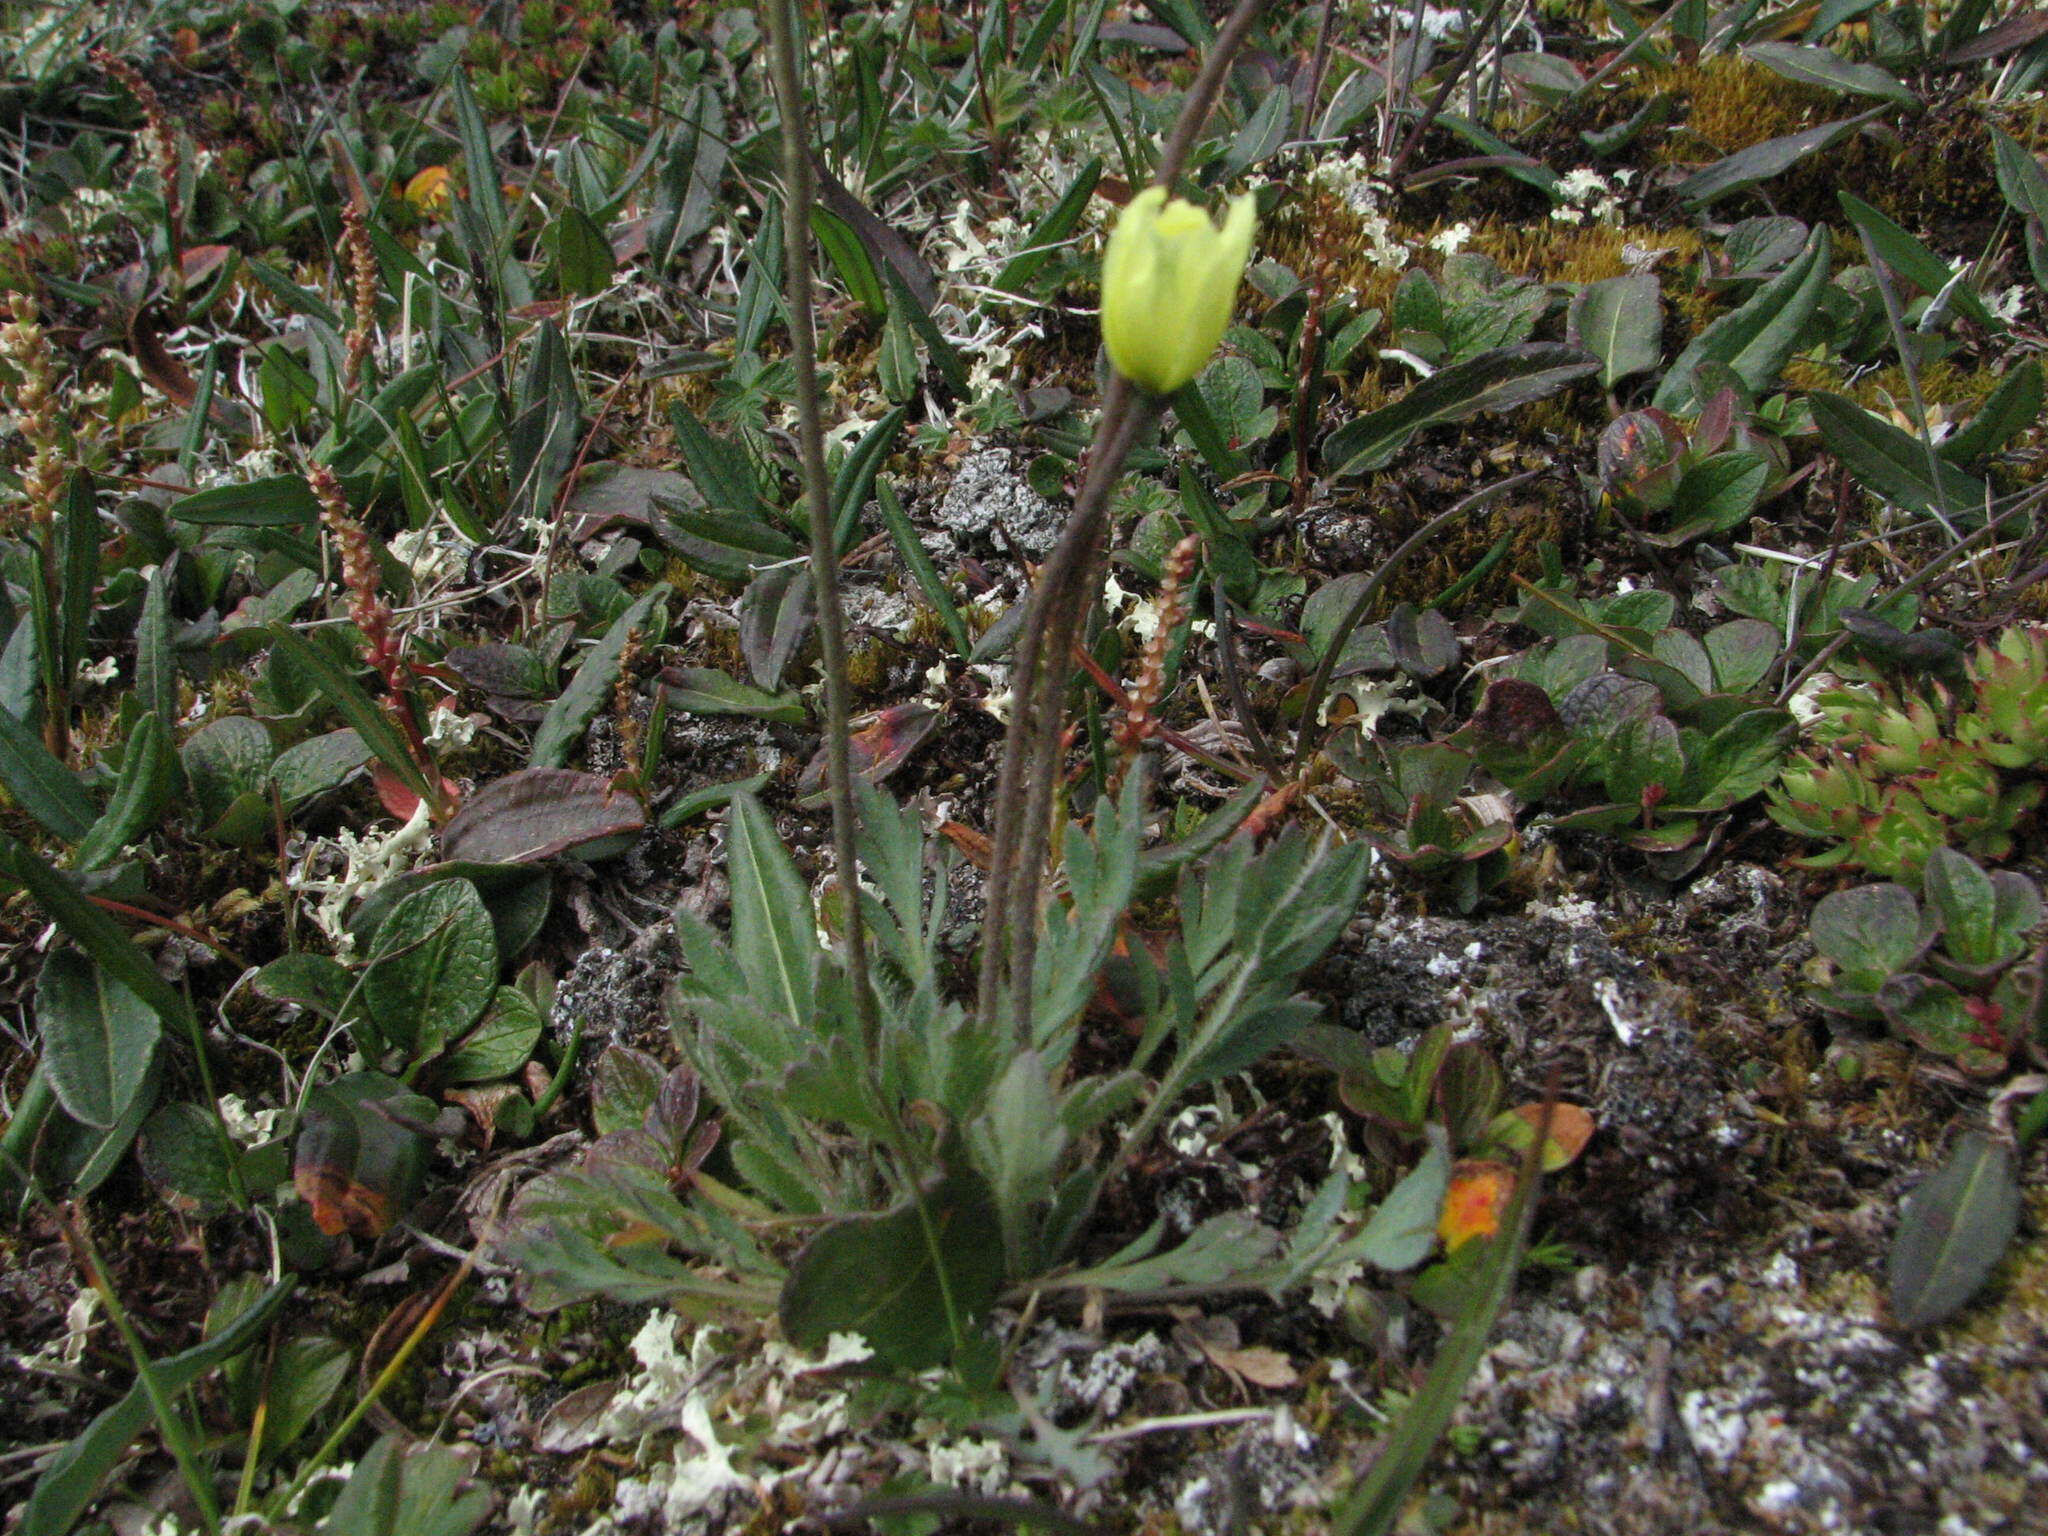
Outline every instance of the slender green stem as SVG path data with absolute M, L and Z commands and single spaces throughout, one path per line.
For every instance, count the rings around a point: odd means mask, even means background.
M 1491 0 L 1489 8 L 1469 33 L 1466 42 L 1421 115 L 1404 139 L 1388 173 L 1387 182 L 1397 192 L 1401 189 L 1405 170 L 1425 136 L 1445 107 L 1453 90 L 1472 63 L 1503 9 L 1506 0 Z
M 84 1256 L 88 1270 L 87 1277 L 130 1354 L 140 1384 L 149 1401 L 161 1437 L 193 1499 L 202 1527 L 211 1536 L 216 1536 L 221 1526 L 219 1509 L 209 1475 L 200 1464 L 187 1435 L 186 1428 L 158 1380 L 152 1362 L 123 1305 L 106 1276 L 104 1261 L 85 1223 L 72 1211 L 63 1216 L 69 1236 Z
M 801 23 L 794 0 L 771 0 L 765 8 L 772 48 L 772 73 L 780 111 L 783 160 L 786 287 L 797 390 L 798 436 L 809 528 L 809 565 L 823 662 L 828 795 L 832 811 L 834 855 L 842 899 L 841 953 L 862 1027 L 868 1060 L 874 1061 L 879 1042 L 879 1018 L 868 974 L 861 909 L 850 754 L 845 628 L 838 583 L 838 556 L 824 452 L 816 367 L 810 223 L 814 186 L 806 132 L 798 51 Z
M 1020 1046 L 1028 1046 L 1037 900 L 1050 832 L 1070 657 L 1082 624 L 1099 591 L 1102 569 L 1099 549 L 1107 530 L 1109 497 L 1131 448 L 1163 407 L 1119 375 L 1111 375 L 1080 492 L 1063 533 L 1033 585 L 1011 675 L 1012 711 L 999 771 L 982 940 L 976 1019 L 983 1029 L 991 1029 L 1006 1003 L 1012 1010 L 1012 1031 Z M 1171 189 L 1210 113 L 1230 66 L 1265 0 L 1238 0 L 1211 47 L 1161 156 L 1154 182 Z
M 1466 1303 L 1440 1350 L 1421 1389 L 1415 1394 L 1373 1466 L 1337 1511 L 1330 1528 L 1340 1536 L 1382 1536 L 1393 1530 L 1409 1494 L 1461 1400 L 1465 1386 L 1483 1358 L 1494 1326 L 1512 1294 L 1519 1264 L 1526 1247 L 1541 1179 L 1541 1149 L 1547 1144 L 1555 1095 L 1547 1095 L 1537 1133 L 1525 1154 L 1513 1194 L 1493 1236 Z
M 294 1505 L 313 1476 L 332 1459 L 338 1450 L 396 1378 L 429 1332 L 434 1328 L 450 1300 L 473 1269 L 474 1256 L 468 1254 L 453 1275 L 448 1279 L 367 1390 L 307 1462 L 301 1466 L 290 1485 L 270 1505 L 274 1517 L 288 1518 Z

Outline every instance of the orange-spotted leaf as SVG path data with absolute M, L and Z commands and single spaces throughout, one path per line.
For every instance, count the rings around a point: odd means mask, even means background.
M 452 196 L 452 174 L 449 167 L 441 164 L 423 168 L 408 181 L 403 194 L 406 200 L 421 211 L 430 212 L 446 207 Z
M 1468 1158 L 1455 1163 L 1437 1229 L 1448 1251 L 1455 1252 L 1471 1238 L 1492 1236 L 1498 1231 L 1501 1219 L 1514 1190 L 1515 1171 L 1503 1163 Z
M 365 1071 L 347 1074 L 309 1094 L 294 1157 L 293 1184 L 320 1230 L 331 1237 L 346 1232 L 365 1238 L 380 1237 L 409 1206 L 420 1188 L 436 1106 L 386 1074 Z
M 1577 1159 L 1598 1127 L 1588 1110 L 1565 1102 L 1549 1105 L 1549 1129 L 1541 1160 L 1543 1172 L 1556 1172 Z M 1520 1105 L 1496 1117 L 1487 1128 L 1484 1144 L 1491 1150 L 1520 1154 L 1531 1148 L 1545 1119 L 1546 1105 L 1539 1103 Z

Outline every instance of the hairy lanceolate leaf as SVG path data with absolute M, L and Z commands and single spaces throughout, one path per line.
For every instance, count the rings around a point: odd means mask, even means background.
M 560 767 L 611 694 L 618 679 L 621 660 L 629 638 L 648 627 L 658 605 L 663 602 L 667 587 L 656 585 L 620 614 L 603 636 L 583 657 L 573 677 L 537 727 L 529 763 L 535 767 Z
M 1609 390 L 1621 379 L 1655 368 L 1660 360 L 1663 321 L 1659 282 L 1653 273 L 1633 273 L 1589 284 L 1572 299 L 1568 315 L 1568 339 L 1600 358 L 1600 383 Z
M 568 854 L 587 859 L 622 849 L 645 825 L 645 812 L 639 801 L 598 775 L 562 768 L 528 768 L 494 781 L 473 793 L 442 833 L 443 854 L 450 860 L 492 864 L 536 862 Z
M 1772 386 L 1799 342 L 1826 289 L 1831 257 L 1831 235 L 1824 224 L 1814 230 L 1803 253 L 1736 310 L 1709 325 L 1678 355 L 1657 390 L 1652 403 L 1662 410 L 1683 412 L 1694 404 L 1698 388 L 1694 370 L 1707 361 L 1726 364 L 1753 394 L 1762 394 Z
M 1950 437 L 1937 444 L 1937 453 L 1946 461 L 1959 467 L 1997 452 L 2041 419 L 2044 399 L 2044 376 L 2040 361 L 2030 357 L 2011 368 L 1969 422 Z
M 1846 397 L 1817 391 L 1809 398 L 1813 419 L 1826 446 L 1868 491 L 1915 513 L 1955 516 L 1983 515 L 1990 494 L 1986 484 L 1956 467 L 1921 440 L 1876 417 Z
M 1778 175 L 1809 155 L 1824 150 L 1874 119 L 1882 111 L 1881 107 L 1852 118 L 1837 120 L 1751 145 L 1691 175 L 1676 188 L 1678 195 L 1691 204 L 1702 205 Z
M 1874 65 L 1853 62 L 1826 48 L 1783 42 L 1760 42 L 1746 45 L 1741 52 L 1784 77 L 1828 90 L 1880 98 L 1909 108 L 1918 102 L 1913 92 L 1895 76 Z
M 313 679 L 319 689 L 387 769 L 420 799 L 432 799 L 432 792 L 405 739 L 385 708 L 374 702 L 350 672 L 323 645 L 284 626 L 273 626 L 270 632 L 272 643 Z
M 17 1536 L 69 1536 L 105 1481 L 122 1460 L 130 1443 L 151 1421 L 153 1410 L 149 1389 L 138 1380 L 120 1400 L 100 1413 L 83 1433 L 62 1447 L 44 1468 L 16 1526 Z M 151 1362 L 155 1388 L 167 1398 L 174 1399 L 213 1370 L 255 1344 L 296 1286 L 296 1277 L 285 1276 L 216 1336 L 179 1354 Z
M 69 843 L 85 837 L 99 816 L 79 777 L 52 756 L 34 731 L 4 708 L 0 708 L 0 782 L 14 802 L 53 835 Z
M 761 997 L 762 1005 L 799 1024 L 809 1021 L 820 956 L 810 894 L 761 807 L 751 795 L 739 795 L 732 801 L 728 844 L 733 910 L 732 941 L 736 958 Z
M 954 1326 L 965 1332 L 992 1305 L 1004 1275 L 1003 1234 L 989 1185 L 980 1174 L 959 1166 L 929 1178 L 916 1197 L 887 1212 L 840 1218 L 816 1233 L 791 1264 L 778 1305 L 784 1335 L 798 1348 L 817 1349 L 835 1333 L 858 1333 L 882 1360 L 906 1370 L 942 1363 L 954 1351 Z
M 1966 1303 L 1992 1271 L 2017 1229 L 2020 1197 L 2011 1147 L 1979 1131 L 1965 1134 L 1940 1169 L 1922 1182 L 1906 1200 L 1887 1264 L 1887 1282 L 1893 1313 L 1905 1327 L 1918 1328 L 1943 1320 Z
M 782 563 L 756 572 L 740 599 L 739 610 L 741 648 L 756 686 L 771 693 L 778 689 L 789 664 L 811 631 L 814 615 L 811 585 L 803 566 Z
M 121 773 L 105 810 L 72 852 L 72 868 L 91 870 L 113 861 L 129 843 L 136 842 L 153 830 L 171 800 L 177 765 L 170 747 L 168 729 L 155 713 L 140 714 L 124 748 Z
M 37 987 L 36 1015 L 43 1053 L 43 1066 L 65 1112 L 89 1126 L 113 1126 L 127 1110 L 144 1084 L 161 1027 L 154 1010 L 82 952 L 67 947 L 53 950 L 43 964 Z
M 1444 369 L 1415 385 L 1399 400 L 1337 429 L 1323 444 L 1323 457 L 1333 476 L 1360 474 L 1384 466 L 1418 431 L 1431 426 L 1459 421 L 1483 411 L 1503 411 L 1547 396 L 1600 368 L 1599 358 L 1579 347 L 1537 342 L 1495 349 Z

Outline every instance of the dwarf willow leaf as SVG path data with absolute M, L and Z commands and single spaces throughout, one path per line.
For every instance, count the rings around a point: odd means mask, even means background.
M 460 879 L 431 883 L 398 902 L 379 930 L 377 954 L 363 975 L 362 994 L 369 1016 L 384 1038 L 417 1057 L 427 1057 L 471 1026 L 491 999 L 498 966 L 498 953 L 490 915 L 474 886 Z

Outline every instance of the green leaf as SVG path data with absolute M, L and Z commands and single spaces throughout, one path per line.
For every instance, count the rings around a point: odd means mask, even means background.
M 1093 195 L 1103 170 L 1103 161 L 1098 157 L 1090 160 L 1076 175 L 1054 207 L 1032 228 L 1023 245 L 997 273 L 993 286 L 1004 293 L 1022 294 L 1024 288 L 1074 230 Z
M 987 1180 L 963 1167 L 930 1179 L 916 1197 L 887 1212 L 840 1218 L 816 1233 L 792 1262 L 777 1305 L 784 1335 L 798 1349 L 816 1349 L 838 1332 L 859 1334 L 887 1364 L 912 1371 L 944 1362 L 951 1355 L 955 1341 L 948 1320 L 964 1331 L 994 1303 L 1004 1272 L 1003 1235 Z
M 1673 527 L 1657 541 L 1672 544 L 1729 530 L 1741 524 L 1756 507 L 1770 479 L 1772 464 L 1760 454 L 1733 449 L 1716 455 L 1686 471 L 1678 483 L 1670 511 Z
M 1888 1259 L 1887 1282 L 1893 1312 L 1902 1325 L 1916 1329 L 1943 1320 L 1964 1305 L 1988 1277 L 2017 1231 L 2020 1197 L 2011 1149 L 1979 1131 L 1965 1134 L 1939 1170 L 1921 1183 L 1906 1201 Z
M 1825 149 L 1873 120 L 1884 109 L 1878 108 L 1852 118 L 1838 120 L 1752 145 L 1694 173 L 1675 188 L 1680 199 L 1695 205 L 1703 205 L 1776 176 L 1808 156 Z
M 732 800 L 728 836 L 728 872 L 732 894 L 732 943 L 735 956 L 759 995 L 761 1005 L 800 1025 L 811 1022 L 820 955 L 810 892 L 780 842 L 765 812 L 751 795 L 738 795 Z
M 1825 290 L 1830 267 L 1831 237 L 1825 225 L 1816 227 L 1802 255 L 1764 285 L 1741 307 L 1711 324 L 1679 354 L 1657 389 L 1653 403 L 1666 411 L 1683 412 L 1694 404 L 1697 387 L 1693 372 L 1704 362 L 1720 362 L 1730 367 L 1752 394 L 1762 395 L 1770 389 L 1797 345 Z
M 199 1207 L 204 1214 L 211 1215 L 240 1207 L 246 1186 L 237 1180 L 243 1154 L 223 1133 L 216 1118 L 196 1104 L 173 1101 L 158 1108 L 142 1126 L 137 1157 L 146 1176 L 161 1190 Z
M 346 1383 L 354 1351 L 336 1339 L 315 1336 L 291 1338 L 280 1345 L 270 1373 L 262 1446 L 266 1460 L 295 1442 L 313 1418 Z
M 282 475 L 246 482 L 222 485 L 181 498 L 167 509 L 169 518 L 198 525 L 253 527 L 303 527 L 317 520 L 319 505 L 303 475 Z M 357 485 L 344 478 L 343 487 L 353 504 L 362 501 L 369 487 L 367 478 Z
M 1618 380 L 1655 368 L 1661 359 L 1662 309 L 1659 284 L 1653 273 L 1633 273 L 1589 284 L 1572 299 L 1568 316 L 1568 339 L 1596 355 L 1601 361 L 1600 380 L 1603 387 L 1611 390 Z
M 102 1412 L 83 1433 L 59 1450 L 41 1474 L 16 1529 L 16 1536 L 70 1536 L 102 1485 L 122 1460 L 128 1446 L 153 1417 L 149 1395 L 138 1381 L 117 1403 Z M 296 1279 L 287 1275 L 219 1335 L 177 1355 L 151 1363 L 158 1388 L 168 1398 L 176 1398 L 205 1375 L 252 1345 L 295 1289 Z
M 876 483 L 878 509 L 905 566 L 917 583 L 920 593 L 939 618 L 960 657 L 965 658 L 973 649 L 973 638 L 943 579 L 930 558 L 917 531 L 905 514 L 892 485 L 885 479 Z
M 803 724 L 808 712 L 799 698 L 789 694 L 770 693 L 753 687 L 718 670 L 706 668 L 680 668 L 666 684 L 666 695 L 672 707 L 700 715 L 740 715 L 787 724 Z
M 1387 1272 L 1399 1272 L 1414 1268 L 1429 1256 L 1437 1241 L 1437 1228 L 1451 1173 L 1450 1159 L 1442 1146 L 1433 1142 L 1417 1165 L 1400 1180 L 1375 1211 L 1357 1238 L 1344 1245 L 1342 1258 L 1359 1258 Z
M 1918 104 L 1916 94 L 1890 73 L 1874 65 L 1852 62 L 1828 49 L 1784 42 L 1760 42 L 1746 45 L 1741 52 L 1785 78 L 1828 90 L 1878 98 L 1909 108 Z
M 477 1082 L 509 1077 L 531 1058 L 545 1024 L 534 1002 L 516 988 L 499 986 L 482 1020 L 449 1054 L 439 1068 L 445 1080 L 455 1083 Z
M 1925 442 L 1876 417 L 1845 397 L 1818 391 L 1808 396 L 1812 415 L 1824 443 L 1864 488 L 1880 498 L 1917 513 L 1956 517 L 1983 514 L 1990 494 L 1987 485 L 1930 451 Z
M 2025 148 L 1994 126 L 1991 130 L 1997 179 L 2008 204 L 2027 222 L 2048 229 L 2048 176 Z
M 98 818 L 97 810 L 78 777 L 47 751 L 38 735 L 6 709 L 0 708 L 0 782 L 17 806 L 50 833 L 68 844 L 84 839 Z
M 143 999 L 163 1021 L 177 1021 L 196 1036 L 197 1025 L 183 996 L 163 978 L 147 955 L 97 906 L 79 891 L 75 883 L 15 840 L 0 833 L 0 862 L 29 892 L 52 920 L 115 980 Z
M 271 762 L 268 773 L 288 811 L 317 796 L 339 787 L 372 756 L 360 733 L 351 728 L 343 728 L 308 738 L 286 749 Z
M 681 402 L 670 406 L 669 416 L 688 475 L 709 508 L 759 517 L 764 511 L 764 499 L 750 462 L 743 448 L 711 434 Z
M 2043 370 L 2038 360 L 2030 357 L 2010 370 L 1965 427 L 1937 445 L 1937 453 L 1952 465 L 1963 466 L 1995 453 L 2041 419 L 2043 404 Z
M 610 244 L 603 231 L 579 208 L 570 206 L 562 210 L 554 227 L 555 254 L 562 288 L 575 295 L 589 297 L 603 292 L 610 284 L 614 270 L 614 259 Z
M 164 725 L 155 713 L 140 714 L 124 748 L 121 773 L 105 811 L 73 851 L 71 866 L 79 870 L 94 870 L 116 858 L 124 847 L 140 839 L 156 826 L 171 798 L 177 766 Z
M 376 756 L 419 799 L 430 801 L 436 798 L 404 738 L 386 710 L 375 703 L 338 660 L 324 646 L 284 626 L 272 626 L 270 635 L 273 646 L 313 679 L 316 686 Z
M 44 961 L 37 985 L 36 1012 L 44 1069 L 64 1111 L 87 1126 L 112 1127 L 134 1102 L 145 1080 L 161 1029 L 156 1013 L 132 991 L 111 978 L 84 953 L 68 947 L 54 950 Z
M 1949 266 L 1906 230 L 1872 206 L 1843 189 L 1837 199 L 1863 239 L 1868 253 L 1931 297 L 1947 293 L 1956 308 L 1987 329 L 2000 333 L 2008 329 L 1988 308 L 1968 281 L 1953 284 L 1956 275 Z
M 1809 921 L 1809 934 L 1818 952 L 1854 976 L 1872 978 L 1864 990 L 1874 990 L 1879 981 L 1910 966 L 1927 946 L 1918 904 L 1910 891 L 1897 883 L 1884 882 L 1831 893 L 1817 902 Z
M 1941 924 L 1944 948 L 1955 959 L 1969 965 L 1989 964 L 1996 954 L 1998 898 L 1992 880 L 1974 860 L 1953 848 L 1941 847 L 1930 854 L 1923 868 L 1923 891 L 1929 906 Z
M 841 463 L 830 488 L 829 503 L 832 510 L 836 547 L 843 553 L 850 551 L 860 527 L 860 516 L 872 492 L 880 466 L 890 452 L 908 414 L 907 405 L 898 405 L 870 426 Z
M 385 1038 L 417 1059 L 430 1056 L 470 1027 L 493 996 L 499 960 L 490 915 L 475 887 L 462 879 L 431 883 L 398 902 L 378 932 L 378 952 L 362 977 L 362 995 L 369 1017 Z
M 136 633 L 136 668 L 134 694 L 141 706 L 155 714 L 167 732 L 175 725 L 178 712 L 177 671 L 171 636 L 169 599 L 174 557 L 159 564 L 148 580 Z
M 665 600 L 668 588 L 657 584 L 625 610 L 584 657 L 566 688 L 550 707 L 536 729 L 529 766 L 560 767 L 611 694 L 616 683 L 625 646 L 635 631 L 645 631 L 657 606 Z
M 1757 686 L 1779 658 L 1783 647 L 1779 632 L 1758 620 L 1745 618 L 1731 620 L 1707 632 L 1703 642 L 1712 665 L 1715 688 L 1722 692 L 1743 693 Z
M 317 1528 L 317 1536 L 469 1536 L 490 1517 L 495 1503 L 488 1489 L 473 1484 L 464 1487 L 471 1473 L 468 1465 L 456 1451 L 432 1442 L 414 1442 L 402 1435 L 387 1435 L 376 1442 L 345 1481 L 333 1507 Z
M 1360 474 L 1385 466 L 1416 433 L 1426 427 L 1459 421 L 1481 411 L 1503 411 L 1547 396 L 1600 368 L 1598 359 L 1578 347 L 1549 343 L 1529 343 L 1490 351 L 1444 369 L 1415 385 L 1399 400 L 1337 429 L 1323 443 L 1323 459 L 1333 477 Z
M 269 733 L 261 723 L 245 715 L 226 715 L 208 722 L 187 739 L 179 754 L 184 776 L 200 824 L 208 826 L 220 820 L 238 798 L 264 786 L 276 754 Z
M 85 657 L 90 622 L 96 598 L 101 535 L 92 476 L 83 470 L 70 476 L 60 525 L 61 579 L 59 626 L 61 675 L 69 680 Z M 195 405 L 195 418 L 203 420 L 205 406 Z
M 888 306 L 882 280 L 866 248 L 848 223 L 822 206 L 813 205 L 810 216 L 811 227 L 820 249 L 850 295 L 870 316 L 881 318 Z

